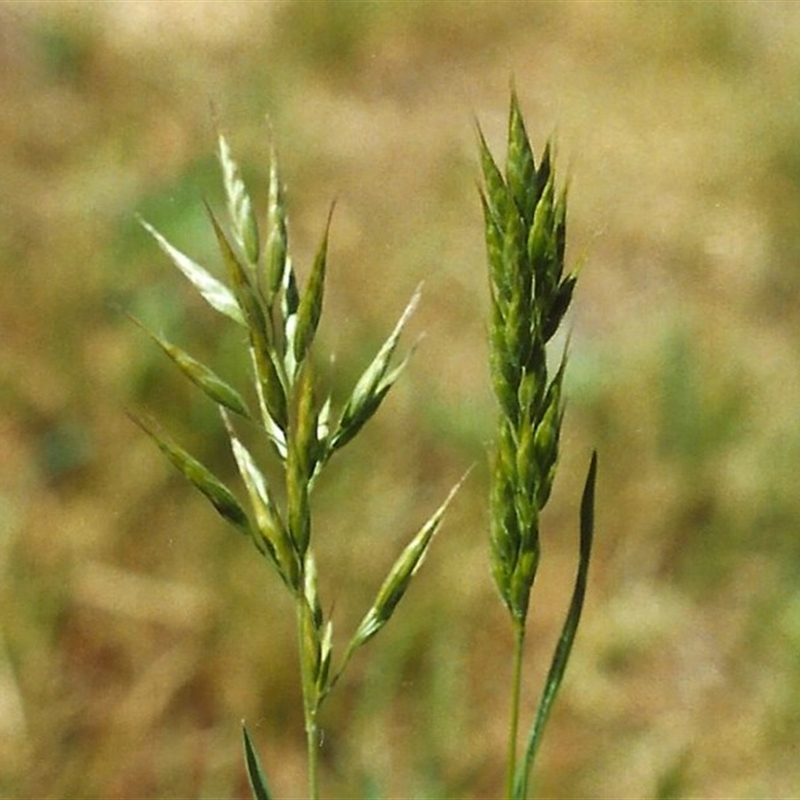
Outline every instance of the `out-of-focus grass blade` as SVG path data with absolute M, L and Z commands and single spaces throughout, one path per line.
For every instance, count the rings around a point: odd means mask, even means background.
M 523 800 L 527 797 L 528 779 L 549 714 L 563 678 L 580 619 L 585 595 L 594 529 L 594 501 L 597 466 L 597 454 L 595 450 L 592 456 L 583 492 L 580 510 L 580 530 L 579 563 L 577 575 L 569 610 L 554 655 L 527 744 L 524 760 L 519 764 L 515 780 L 514 795 L 515 800 Z
M 128 315 L 132 321 L 146 333 L 173 361 L 190 380 L 196 385 L 212 400 L 219 405 L 249 419 L 251 416 L 246 404 L 240 394 L 222 379 L 212 370 L 192 357 L 182 349 L 155 333 L 132 315 Z
M 231 491 L 202 464 L 189 454 L 176 443 L 164 435 L 156 433 L 152 424 L 129 412 L 131 420 L 151 437 L 161 450 L 173 464 L 212 504 L 220 515 L 248 537 L 252 535 L 248 516 Z
M 246 768 L 247 768 L 248 778 L 254 800 L 270 800 L 271 796 L 268 787 L 266 779 L 257 754 L 247 731 L 244 721 L 242 726 Z
M 245 324 L 242 312 L 232 292 L 223 284 L 190 258 L 173 246 L 154 228 L 144 220 L 140 218 L 140 222 L 156 241 L 159 246 L 170 258 L 175 265 L 196 288 L 204 298 L 213 308 L 241 325 Z

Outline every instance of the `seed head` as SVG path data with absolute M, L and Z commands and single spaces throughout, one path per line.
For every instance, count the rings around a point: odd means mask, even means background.
M 515 618 L 524 621 L 539 558 L 539 516 L 551 493 L 563 412 L 561 394 L 565 357 L 554 378 L 548 375 L 547 345 L 562 322 L 573 295 L 575 275 L 564 276 L 566 193 L 555 196 L 555 176 L 549 144 L 538 167 L 516 97 L 512 92 L 505 170 L 502 174 L 479 131 L 479 146 L 483 179 L 481 193 L 490 281 L 491 311 L 489 339 L 492 382 L 500 410 L 498 440 L 492 473 L 492 571 L 502 598 Z

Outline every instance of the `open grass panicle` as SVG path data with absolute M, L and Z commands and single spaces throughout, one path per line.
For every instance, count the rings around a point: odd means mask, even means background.
M 393 361 L 401 335 L 420 298 L 418 288 L 391 333 L 361 376 L 333 422 L 331 397 L 320 402 L 310 353 L 322 315 L 331 211 L 304 287 L 300 286 L 290 258 L 286 205 L 274 150 L 271 158 L 266 221 L 261 232 L 249 194 L 224 136 L 217 142 L 228 215 L 227 231 L 210 207 L 206 207 L 226 275 L 224 282 L 176 248 L 147 222 L 141 222 L 164 252 L 212 308 L 244 328 L 258 413 L 254 414 L 242 394 L 200 361 L 135 320 L 189 379 L 218 407 L 249 504 L 249 512 L 219 478 L 149 421 L 133 415 L 134 421 L 152 438 L 177 469 L 211 502 L 222 517 L 251 539 L 258 552 L 271 564 L 293 597 L 296 610 L 300 676 L 308 753 L 309 797 L 318 797 L 317 759 L 320 745 L 317 718 L 321 703 L 334 686 L 356 650 L 374 636 L 391 617 L 427 553 L 455 489 L 423 525 L 397 559 L 349 643 L 338 669 L 332 669 L 333 625 L 324 615 L 317 591 L 317 569 L 312 546 L 311 494 L 316 478 L 335 453 L 349 443 L 377 411 L 409 360 Z M 258 427 L 271 445 L 283 477 L 283 491 L 276 494 L 235 428 L 234 415 Z M 252 744 L 244 730 L 245 761 L 255 797 L 270 796 Z M 275 496 L 286 498 L 281 506 Z

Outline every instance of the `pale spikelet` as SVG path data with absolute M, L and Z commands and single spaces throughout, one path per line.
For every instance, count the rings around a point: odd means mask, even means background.
M 237 163 L 233 160 L 229 146 L 224 136 L 220 134 L 218 138 L 218 155 L 223 175 L 223 183 L 226 195 L 228 212 L 231 221 L 235 239 L 243 254 L 252 265 L 257 264 L 260 248 L 258 228 L 251 200 L 243 180 Z
M 165 434 L 157 433 L 154 425 L 135 415 L 129 414 L 132 420 L 153 439 L 159 448 L 179 471 L 210 501 L 222 517 L 243 533 L 250 534 L 250 526 L 248 516 L 233 494 L 214 474 Z
M 418 287 L 403 312 L 394 329 L 381 347 L 373 360 L 359 379 L 342 412 L 338 428 L 331 438 L 331 450 L 339 449 L 349 442 L 375 413 L 386 395 L 407 364 L 408 358 L 404 359 L 399 365 L 390 370 L 389 367 L 403 329 L 419 302 L 421 288 Z
M 144 220 L 140 218 L 140 223 L 155 240 L 161 249 L 169 256 L 173 263 L 195 287 L 211 307 L 238 323 L 244 325 L 244 317 L 234 295 L 229 289 L 206 270 L 168 242 L 157 230 Z
M 228 418 L 223 411 L 223 419 L 227 428 L 235 460 L 249 497 L 258 532 L 263 539 L 267 550 L 280 576 L 293 591 L 297 591 L 299 587 L 301 568 L 301 561 L 270 492 L 265 478 L 249 452 L 236 435 Z
M 286 211 L 283 188 L 281 184 L 276 155 L 273 147 L 271 154 L 266 231 L 264 251 L 264 273 L 266 277 L 264 290 L 268 305 L 272 305 L 273 299 L 283 284 L 288 265 L 288 239 Z
M 446 509 L 463 482 L 463 477 L 451 490 L 444 502 L 423 525 L 419 531 L 404 549 L 391 568 L 370 608 L 362 620 L 350 644 L 351 650 L 361 646 L 371 638 L 388 622 L 406 591 L 413 577 L 421 566 L 427 554 L 433 539 L 440 525 Z

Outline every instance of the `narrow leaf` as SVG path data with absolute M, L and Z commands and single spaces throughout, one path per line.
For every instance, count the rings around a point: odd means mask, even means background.
M 246 535 L 251 536 L 251 531 L 248 516 L 231 491 L 203 465 L 167 436 L 156 433 L 152 424 L 146 422 L 139 417 L 129 413 L 133 422 L 152 438 L 157 445 L 178 470 L 211 502 L 221 516 Z
M 229 146 L 224 137 L 220 134 L 218 138 L 219 148 L 218 153 L 223 175 L 223 179 L 227 200 L 227 205 L 236 241 L 251 264 L 255 264 L 258 260 L 259 254 L 259 245 L 258 228 L 250 197 L 247 191 L 238 166 L 232 157 Z
M 578 628 L 586 591 L 594 528 L 594 503 L 597 466 L 597 453 L 593 452 L 583 492 L 580 510 L 580 533 L 579 562 L 573 594 L 567 616 L 551 664 L 537 711 L 536 717 L 528 738 L 524 760 L 519 764 L 515 780 L 514 800 L 525 800 L 527 796 L 528 780 L 549 714 L 561 684 Z
M 156 334 L 132 315 L 128 315 L 134 323 L 150 336 L 173 361 L 190 380 L 194 383 L 211 399 L 216 403 L 246 418 L 250 418 L 250 413 L 240 394 L 223 380 L 212 370 L 195 359 L 179 347 Z
M 271 796 L 268 787 L 267 781 L 262 768 L 256 751 L 250 738 L 244 722 L 242 722 L 243 740 L 245 756 L 245 760 L 249 783 L 254 800 L 270 800 Z
M 244 318 L 233 294 L 228 288 L 199 265 L 172 245 L 154 228 L 144 220 L 140 219 L 140 223 L 156 241 L 159 246 L 170 258 L 174 264 L 195 287 L 203 297 L 214 309 L 240 324 L 244 325 Z

